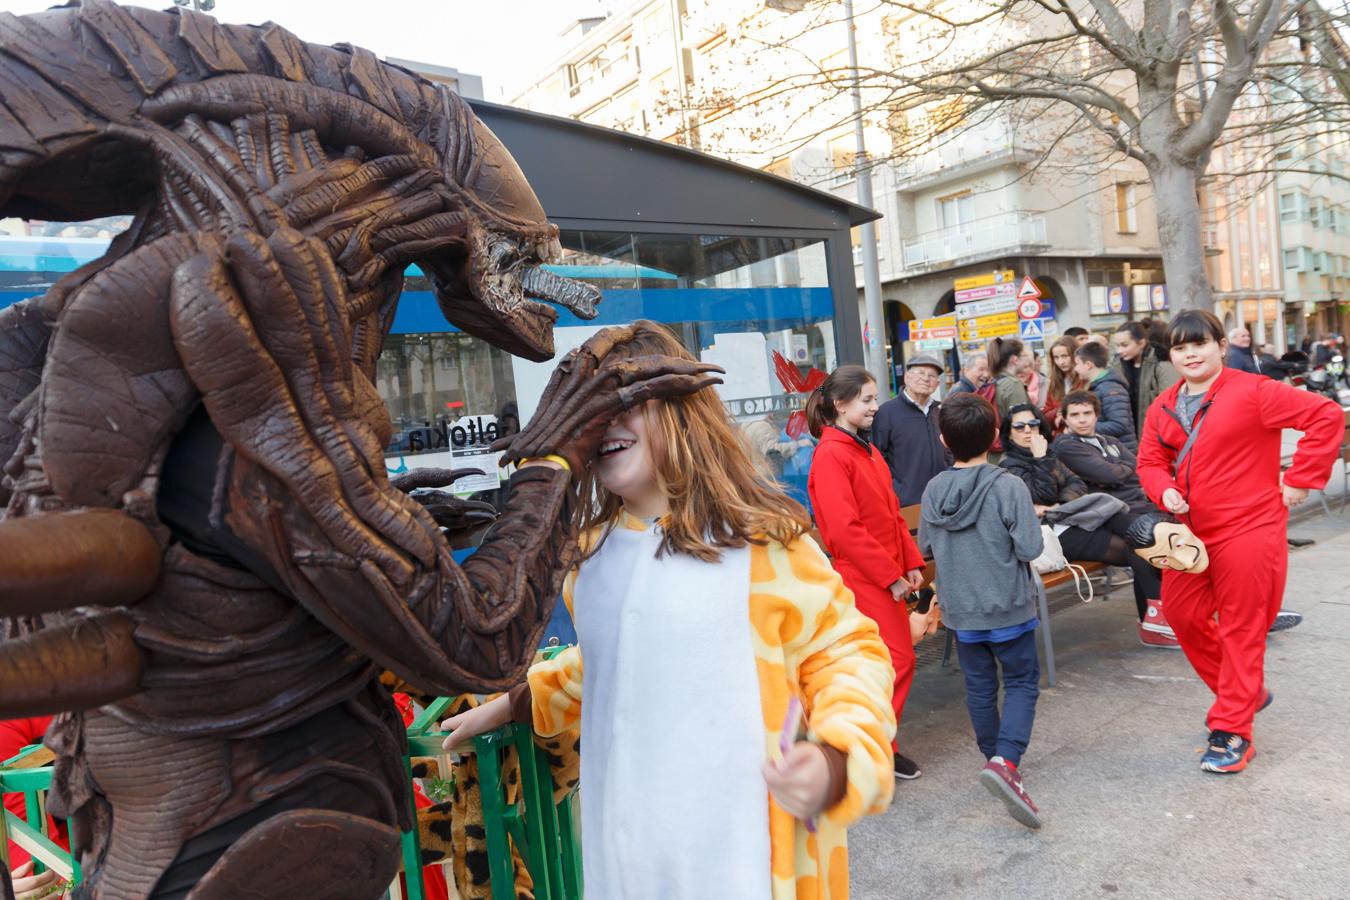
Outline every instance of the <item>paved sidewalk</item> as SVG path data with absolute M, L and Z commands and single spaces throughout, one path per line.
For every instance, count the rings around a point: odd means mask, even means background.
M 1257 719 L 1256 757 L 1245 773 L 1224 777 L 1200 772 L 1198 762 L 1206 735 L 1202 718 L 1212 698 L 1178 651 L 1148 649 L 1137 642 L 1133 604 L 1128 588 L 1053 617 L 1059 684 L 1041 694 L 1033 741 L 1023 765 L 1027 788 L 1042 810 L 1045 827 L 1036 833 L 1020 827 L 976 780 L 983 761 L 972 740 L 958 668 L 919 668 L 901 732 L 904 750 L 922 765 L 923 778 L 898 785 L 892 809 L 851 829 L 852 896 L 865 900 L 900 898 L 1192 898 L 1210 895 L 1240 898 L 1347 898 L 1350 893 L 1350 584 L 1350 518 L 1303 516 L 1290 533 L 1317 539 L 1317 545 L 1292 552 L 1286 605 L 1305 613 L 1302 626 L 1270 638 L 1266 672 L 1277 701 Z

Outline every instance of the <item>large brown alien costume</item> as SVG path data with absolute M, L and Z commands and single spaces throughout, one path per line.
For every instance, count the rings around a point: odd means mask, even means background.
M 0 215 L 70 220 L 133 212 L 136 220 L 102 258 L 65 277 L 44 296 L 0 311 L 0 505 L 0 719 L 60 712 L 46 739 L 58 756 L 51 811 L 74 818 L 86 897 L 378 897 L 397 869 L 397 830 L 410 824 L 401 723 L 375 677 L 383 667 L 430 694 L 504 690 L 519 678 L 577 550 L 569 520 L 576 493 L 565 470 L 527 465 L 513 476 L 510 503 L 476 554 L 459 567 L 432 513 L 389 481 L 382 458 L 391 425 L 371 379 L 410 261 L 426 271 L 448 321 L 513 353 L 541 361 L 552 354 L 553 311 L 534 296 L 592 315 L 598 292 L 540 269 L 559 249 L 557 236 L 511 156 L 457 96 L 356 48 L 309 46 L 277 26 L 231 27 L 191 11 L 155 12 L 94 1 L 27 17 L 0 14 Z M 531 424 L 510 443 L 511 459 L 558 453 L 579 471 L 616 413 L 645 398 L 688 392 L 712 382 L 710 367 L 657 358 L 601 365 L 612 330 L 561 363 Z

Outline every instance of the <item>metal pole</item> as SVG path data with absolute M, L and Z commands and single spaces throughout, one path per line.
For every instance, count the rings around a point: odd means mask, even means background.
M 885 322 L 882 310 L 875 223 L 869 221 L 860 226 L 865 308 L 864 335 L 867 357 L 867 366 L 877 380 L 877 385 L 888 390 L 893 381 L 887 365 L 884 337 Z M 853 7 L 852 0 L 843 0 L 847 25 L 849 65 L 852 79 L 852 99 L 854 112 L 855 148 L 854 164 L 858 204 L 870 209 L 873 204 L 871 176 L 866 153 Z

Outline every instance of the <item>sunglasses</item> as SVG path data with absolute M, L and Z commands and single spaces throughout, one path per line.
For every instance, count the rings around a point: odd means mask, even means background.
M 1038 429 L 1041 423 L 1040 420 L 1035 419 L 1011 424 L 1011 429 L 1019 431 L 1033 429 Z

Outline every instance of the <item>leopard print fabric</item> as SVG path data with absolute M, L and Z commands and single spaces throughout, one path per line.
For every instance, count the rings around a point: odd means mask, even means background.
M 423 866 L 449 861 L 454 882 L 462 900 L 490 900 L 491 890 L 486 837 L 476 756 L 466 754 L 448 773 L 454 787 L 451 799 L 415 811 Z M 579 780 L 579 731 L 572 729 L 550 738 L 535 737 L 536 745 L 545 751 L 554 785 L 554 800 L 556 804 L 577 788 Z M 501 771 L 507 805 L 519 801 L 520 766 L 515 749 L 506 750 Z M 532 877 L 513 842 L 511 848 L 516 900 L 534 900 Z M 439 757 L 416 757 L 410 761 L 413 779 L 445 778 Z M 381 683 L 392 692 L 405 693 L 424 708 L 433 699 L 419 693 L 387 671 L 381 677 Z M 445 711 L 445 718 L 467 711 L 499 695 L 461 695 Z

